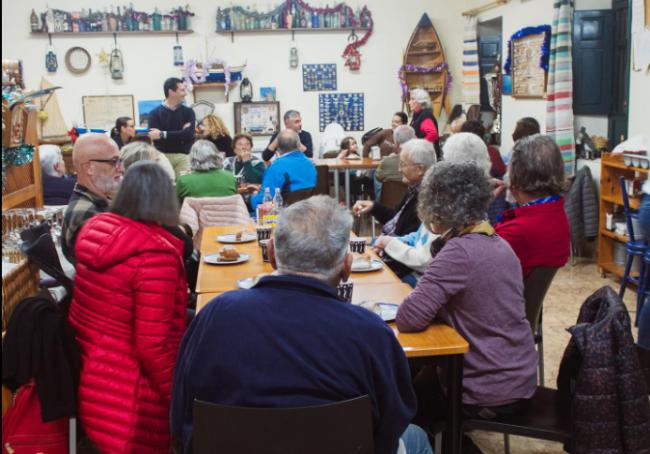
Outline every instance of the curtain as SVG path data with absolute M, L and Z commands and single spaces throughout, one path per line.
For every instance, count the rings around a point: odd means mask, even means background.
M 546 131 L 557 143 L 561 151 L 564 161 L 567 175 L 573 175 L 575 168 L 575 156 L 572 101 L 573 94 L 572 67 L 572 30 L 573 0 L 556 0 L 554 4 L 554 11 L 550 49 L 547 91 L 547 104 Z
M 463 44 L 463 79 L 462 83 L 463 91 L 463 100 L 465 105 L 480 104 L 480 77 L 478 61 L 477 28 L 477 17 L 468 17 L 464 27 Z

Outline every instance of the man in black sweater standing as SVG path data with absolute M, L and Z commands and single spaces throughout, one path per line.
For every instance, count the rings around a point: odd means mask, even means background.
M 288 110 L 283 117 L 285 128 L 293 130 L 299 135 L 300 142 L 299 149 L 301 151 L 309 158 L 313 158 L 313 151 L 312 138 L 309 132 L 302 130 L 302 122 L 300 113 L 295 110 Z M 273 157 L 275 155 L 278 144 L 277 139 L 278 131 L 272 135 L 270 142 L 267 147 L 263 152 L 262 156 L 264 161 L 270 161 Z
M 194 111 L 190 108 L 182 104 L 187 93 L 185 83 L 181 79 L 173 77 L 167 79 L 164 84 L 165 102 L 150 112 L 149 120 L 149 136 L 154 142 L 154 146 L 166 155 L 173 167 L 177 179 L 181 173 L 189 170 L 190 164 L 188 155 L 193 142 L 195 131 L 196 121 Z

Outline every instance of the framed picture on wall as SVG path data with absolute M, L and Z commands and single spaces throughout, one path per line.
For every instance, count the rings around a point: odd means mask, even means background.
M 548 73 L 541 65 L 543 49 L 545 44 L 546 34 L 543 32 L 535 34 L 530 34 L 516 39 L 512 39 L 510 53 L 512 59 L 511 68 L 511 74 L 512 96 L 516 98 L 544 98 L 546 94 L 547 77 Z
M 134 111 L 134 97 L 131 95 L 103 95 L 99 96 L 82 96 L 82 103 L 85 128 L 99 128 L 109 130 L 114 126 L 115 122 L 118 117 L 126 117 L 135 118 Z
M 264 101 L 260 102 L 247 102 L 249 103 L 237 102 L 234 103 L 234 120 L 236 133 L 246 133 L 255 136 L 267 136 L 279 131 L 280 125 L 280 105 L 278 101 Z

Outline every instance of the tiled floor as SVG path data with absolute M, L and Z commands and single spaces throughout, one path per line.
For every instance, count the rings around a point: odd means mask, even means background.
M 555 388 L 558 369 L 561 358 L 570 336 L 566 329 L 575 324 L 580 307 L 584 300 L 596 290 L 602 286 L 609 285 L 618 290 L 619 284 L 610 276 L 605 278 L 601 277 L 595 264 L 589 261 L 579 259 L 575 265 L 567 265 L 557 273 L 545 299 L 543 315 L 544 341 L 545 386 Z M 510 437 L 511 454 L 559 454 L 564 453 L 561 444 L 534 440 L 520 437 Z M 485 454 L 503 454 L 503 436 L 499 434 L 493 434 L 482 432 L 473 432 L 470 436 Z M 632 290 L 627 290 L 624 300 L 633 321 L 635 314 L 635 301 L 636 293 Z M 636 340 L 637 330 L 633 327 L 633 335 Z

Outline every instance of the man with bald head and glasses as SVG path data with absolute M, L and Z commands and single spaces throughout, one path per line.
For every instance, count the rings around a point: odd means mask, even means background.
M 67 207 L 62 228 L 62 250 L 65 256 L 71 263 L 75 264 L 75 246 L 76 236 L 82 225 L 89 219 L 95 215 L 108 210 L 109 200 L 117 193 L 125 170 L 119 157 L 119 150 L 115 142 L 105 135 L 89 133 L 79 137 L 74 145 L 73 154 L 73 164 L 77 177 L 77 182 Z

